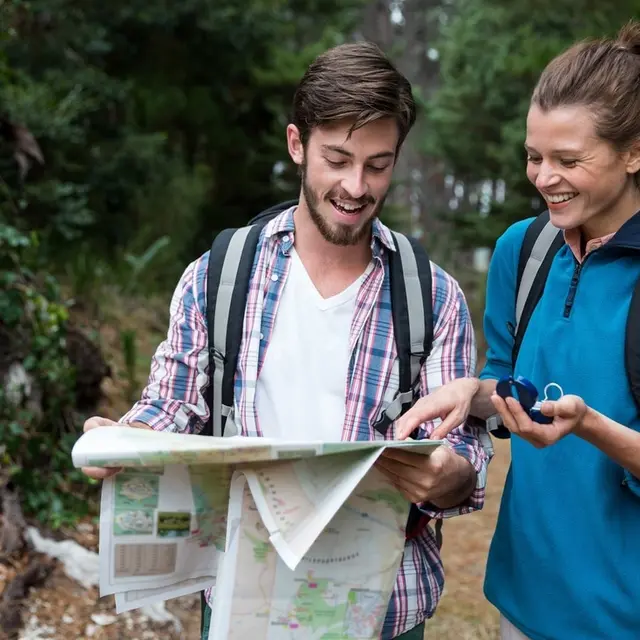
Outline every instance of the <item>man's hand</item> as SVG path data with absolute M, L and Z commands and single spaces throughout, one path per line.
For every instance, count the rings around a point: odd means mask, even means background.
M 470 463 L 447 446 L 439 446 L 429 456 L 416 453 L 387 448 L 375 464 L 404 495 L 412 503 L 429 502 L 442 509 L 456 506 L 468 498 L 476 484 L 476 472 Z
M 504 399 L 494 393 L 491 399 L 495 408 L 500 415 L 506 428 L 513 433 L 518 435 L 538 448 L 542 448 L 555 443 L 569 433 L 574 432 L 578 435 L 587 412 L 587 405 L 579 396 L 567 395 L 556 401 L 546 401 L 542 403 L 541 411 L 545 416 L 554 417 L 553 422 L 549 424 L 540 424 L 531 420 L 518 401 L 511 397 Z
M 128 426 L 136 428 L 144 428 L 148 429 L 152 428 L 143 423 L 134 423 L 127 425 L 122 424 L 106 418 L 96 416 L 85 421 L 83 431 L 86 432 L 98 427 L 109 426 Z M 89 477 L 95 479 L 105 479 L 111 477 L 120 471 L 120 468 L 83 467 L 82 472 Z
M 469 414 L 472 401 L 480 385 L 479 380 L 472 378 L 458 378 L 438 388 L 432 393 L 419 399 L 414 406 L 396 421 L 396 439 L 403 439 L 407 437 L 419 426 L 424 422 L 438 418 L 442 421 L 430 436 L 430 439 L 443 439 L 454 429 L 464 423 Z

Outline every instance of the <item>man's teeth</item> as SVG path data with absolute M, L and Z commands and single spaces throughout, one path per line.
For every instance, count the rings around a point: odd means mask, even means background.
M 549 202 L 557 204 L 571 199 L 577 195 L 576 191 L 571 193 L 557 194 L 552 195 L 547 193 L 546 197 Z
M 354 213 L 359 211 L 366 205 L 360 205 L 358 206 L 351 204 L 344 203 L 332 200 L 332 202 L 336 208 L 346 213 Z

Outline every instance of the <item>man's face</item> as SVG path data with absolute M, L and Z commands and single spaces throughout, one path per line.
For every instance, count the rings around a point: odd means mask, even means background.
M 391 119 L 384 118 L 355 130 L 349 138 L 350 120 L 315 128 L 310 135 L 305 149 L 302 145 L 298 130 L 293 124 L 287 130 L 290 155 L 300 167 L 302 176 L 302 197 L 312 221 L 325 239 L 335 245 L 345 246 L 357 244 L 370 234 L 372 221 L 379 213 L 390 186 L 398 141 L 398 131 L 396 123 Z

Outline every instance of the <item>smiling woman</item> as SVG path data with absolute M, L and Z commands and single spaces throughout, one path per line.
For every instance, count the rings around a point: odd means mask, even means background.
M 549 640 L 560 638 L 635 640 L 638 636 L 640 613 L 638 607 L 640 548 L 629 544 L 640 529 L 640 417 L 626 377 L 624 340 L 631 301 L 640 276 L 640 23 L 630 23 L 616 39 L 578 43 L 551 62 L 543 72 L 532 97 L 526 125 L 527 176 L 547 202 L 551 223 L 564 232 L 564 242 L 552 261 L 543 292 L 526 329 L 516 361 L 512 364 L 515 290 L 519 252 L 531 219 L 514 224 L 498 241 L 489 272 L 484 331 L 489 348 L 483 373 L 485 394 L 502 375 L 524 374 L 541 389 L 552 381 L 570 394 L 556 402 L 544 403 L 543 413 L 553 419 L 549 425 L 534 424 L 515 401 L 493 397 L 493 403 L 511 434 L 512 463 L 489 556 L 485 593 L 503 616 L 503 636 Z
M 640 74 L 640 26 L 632 23 L 622 30 L 617 41 L 577 44 L 549 64 L 542 75 L 534 91 L 527 120 L 527 138 L 525 146 L 528 153 L 527 176 L 546 200 L 553 224 L 562 229 L 580 228 L 587 240 L 612 234 L 640 208 L 640 119 L 640 91 L 638 85 Z
M 632 22 L 616 38 L 578 43 L 552 61 L 542 73 L 532 98 L 526 125 L 527 176 L 546 200 L 552 225 L 555 253 L 542 251 L 547 276 L 523 334 L 516 329 L 517 286 L 529 264 L 520 264 L 522 245 L 533 237 L 531 256 L 544 242 L 543 234 L 532 235 L 547 218 L 523 220 L 510 227 L 497 242 L 488 274 L 484 330 L 488 350 L 480 381 L 455 381 L 424 398 L 402 418 L 404 431 L 436 415 L 459 424 L 461 414 L 501 421 L 511 435 L 511 460 L 486 572 L 485 594 L 502 614 L 502 638 L 523 640 L 637 640 L 639 636 L 640 546 L 635 543 L 640 526 L 640 407 L 626 373 L 640 366 L 640 348 L 630 310 L 640 309 L 640 23 Z M 568 394 L 557 401 L 543 403 L 540 411 L 552 421 L 548 424 L 535 424 L 513 397 L 504 400 L 495 394 L 496 382 L 505 376 L 526 376 L 540 390 L 555 382 Z M 633 347 L 625 350 L 627 333 Z M 522 337 L 518 352 L 516 337 Z
M 554 226 L 566 230 L 581 227 L 586 239 L 604 236 L 617 230 L 621 224 L 640 208 L 637 188 L 632 176 L 640 167 L 640 149 L 633 147 L 621 154 L 611 143 L 597 135 L 597 118 L 592 109 L 582 105 L 559 106 L 545 111 L 535 102 L 530 108 L 527 120 L 527 139 L 525 147 L 528 153 L 527 175 L 546 201 Z

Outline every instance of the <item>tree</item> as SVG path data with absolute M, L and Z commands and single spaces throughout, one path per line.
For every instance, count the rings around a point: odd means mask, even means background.
M 84 264 L 119 261 L 126 252 L 139 255 L 164 235 L 171 241 L 153 260 L 157 286 L 166 288 L 186 262 L 207 248 L 218 229 L 243 222 L 284 194 L 273 176 L 274 165 L 285 158 L 284 124 L 294 87 L 307 64 L 320 50 L 349 38 L 363 0 L 302 2 L 298 0 L 190 0 L 178 3 L 111 2 L 59 0 L 33 0 L 6 5 L 3 50 L 10 77 L 0 88 L 0 103 L 11 119 L 28 127 L 40 142 L 46 162 L 38 179 L 25 184 L 25 197 L 20 199 L 19 225 L 42 232 L 41 250 L 53 265 L 68 264 L 82 255 L 92 257 Z

